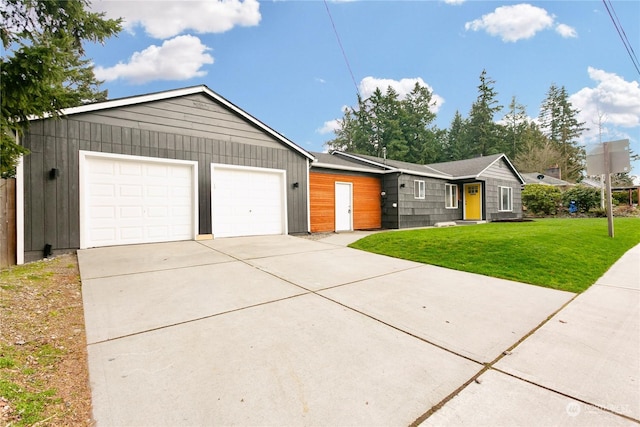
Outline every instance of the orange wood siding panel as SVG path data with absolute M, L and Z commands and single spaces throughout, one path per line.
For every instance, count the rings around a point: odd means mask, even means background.
M 335 182 L 342 182 L 352 183 L 353 195 L 353 229 L 376 229 L 381 228 L 381 183 L 380 178 L 360 176 L 310 172 L 310 210 L 311 232 L 329 232 L 335 230 Z

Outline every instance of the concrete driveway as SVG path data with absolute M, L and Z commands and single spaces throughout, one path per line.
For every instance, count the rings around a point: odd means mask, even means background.
M 343 246 L 359 234 L 316 241 L 290 236 L 251 237 L 89 249 L 78 252 L 82 281 L 94 416 L 98 426 L 307 425 L 408 425 L 438 419 L 430 416 L 436 406 L 449 410 L 454 395 L 483 380 L 494 393 L 515 391 L 536 397 L 524 416 L 548 413 L 556 424 L 625 424 L 631 420 L 598 407 L 576 419 L 566 410 L 567 405 L 586 401 L 581 395 L 577 400 L 518 378 L 518 364 L 505 365 L 504 371 L 493 370 L 515 346 L 574 298 L 574 294 L 430 266 L 362 252 Z M 447 413 L 435 424 L 460 423 L 467 405 Z M 495 425 L 521 419 L 503 415 L 489 419 Z

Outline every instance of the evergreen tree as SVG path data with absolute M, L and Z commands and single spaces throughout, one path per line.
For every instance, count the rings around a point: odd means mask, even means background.
M 0 61 L 0 91 L 2 95 L 0 118 L 0 175 L 4 177 L 13 176 L 19 157 L 27 151 L 16 143 L 14 135 L 23 133 L 28 125 L 30 116 L 58 115 L 61 109 L 107 98 L 106 92 L 99 89 L 90 60 L 84 58 L 83 41 L 101 42 L 120 31 L 120 20 L 105 20 L 103 14 L 88 12 L 88 0 L 51 0 L 43 1 L 21 0 L 5 0 L 0 8 L 0 35 L 4 49 Z
M 399 95 L 391 86 L 383 93 L 378 87 L 368 99 L 358 98 L 358 108 L 346 108 L 343 118 L 339 122 L 339 127 L 335 132 L 335 138 L 325 143 L 326 148 L 382 157 L 386 151 L 386 158 L 419 163 L 436 161 L 440 157 L 442 131 L 430 126 L 436 116 L 430 109 L 433 105 L 432 94 L 427 88 L 417 85 L 404 99 L 400 99 Z
M 579 144 L 579 138 L 584 130 L 587 130 L 585 123 L 577 121 L 578 110 L 573 108 L 566 90 L 564 86 L 559 87 L 552 83 L 541 106 L 539 118 L 541 129 L 551 142 L 562 155 L 560 166 L 563 178 L 570 181 L 580 181 L 584 168 L 585 150 Z
M 471 148 L 466 139 L 466 133 L 467 123 L 457 109 L 449 129 L 446 133 L 445 143 L 443 148 L 443 152 L 441 158 L 442 161 L 450 161 L 466 159 L 472 157 Z
M 495 154 L 501 151 L 501 128 L 494 120 L 495 114 L 501 111 L 502 107 L 496 99 L 497 93 L 494 88 L 495 81 L 488 77 L 486 70 L 483 70 L 480 76 L 480 83 L 478 86 L 478 96 L 476 101 L 472 105 L 466 128 L 466 136 L 467 142 L 471 147 L 472 156 L 481 156 Z
M 404 157 L 404 161 L 416 163 L 432 163 L 437 161 L 441 155 L 442 143 L 440 140 L 442 132 L 435 128 L 432 124 L 437 115 L 430 110 L 434 105 L 431 91 L 427 88 L 416 83 L 412 91 L 401 101 L 402 113 L 401 127 L 408 148 L 407 153 Z
M 505 153 L 510 159 L 514 160 L 518 154 L 522 151 L 525 141 L 526 131 L 530 126 L 525 107 L 517 102 L 514 95 L 508 107 L 509 109 L 503 120 L 503 135 L 501 143 L 501 151 Z

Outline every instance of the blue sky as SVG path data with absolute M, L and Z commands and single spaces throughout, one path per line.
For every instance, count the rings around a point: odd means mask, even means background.
M 457 109 L 465 117 L 476 97 L 480 73 L 484 68 L 494 81 L 499 101 L 506 108 L 514 95 L 525 106 L 530 117 L 538 117 L 539 107 L 552 83 L 566 88 L 574 107 L 581 109 L 581 118 L 591 129 L 582 139 L 588 150 L 598 139 L 598 117 L 602 117 L 603 141 L 630 138 L 632 150 L 640 154 L 640 77 L 617 32 L 602 1 L 543 1 L 517 2 L 458 0 L 436 1 L 222 1 L 109 1 L 93 1 L 91 8 L 125 20 L 125 31 L 103 45 L 88 46 L 88 52 L 111 99 L 203 84 L 307 150 L 324 151 L 323 143 L 333 138 L 331 130 L 342 115 L 342 107 L 356 104 L 356 89 L 365 97 L 376 87 L 386 88 L 390 83 L 401 95 L 417 81 L 429 87 L 438 101 L 436 125 L 447 129 Z M 640 1 L 610 1 L 635 54 L 640 54 Z M 330 11 L 352 72 L 348 69 L 326 8 Z M 635 163 L 631 174 L 640 176 L 640 162 Z M 505 110 L 495 117 L 501 120 Z

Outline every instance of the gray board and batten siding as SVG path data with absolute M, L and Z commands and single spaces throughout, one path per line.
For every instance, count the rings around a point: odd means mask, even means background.
M 278 169 L 285 170 L 287 179 L 287 211 L 288 229 L 290 233 L 308 232 L 307 193 L 308 162 L 306 157 L 203 93 L 195 94 L 73 114 L 61 119 L 53 118 L 34 120 L 21 142 L 32 153 L 24 158 L 24 213 L 24 247 L 25 261 L 42 258 L 45 244 L 51 244 L 54 253 L 80 248 L 79 150 L 198 162 L 198 234 L 211 234 L 211 163 Z M 60 171 L 56 179 L 49 179 L 49 173 L 54 167 Z M 297 188 L 291 189 L 294 182 L 298 183 Z

